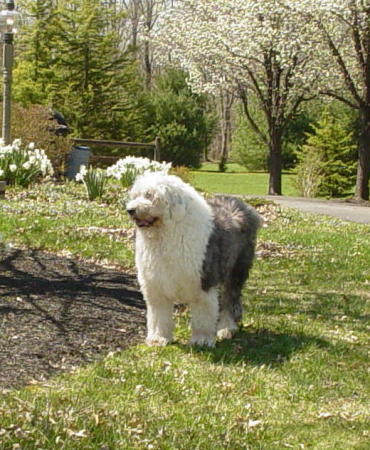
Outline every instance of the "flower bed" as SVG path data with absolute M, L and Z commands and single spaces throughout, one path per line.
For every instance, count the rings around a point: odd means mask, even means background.
M 171 163 L 162 163 L 141 157 L 133 157 L 129 156 L 120 160 L 115 164 L 107 168 L 106 171 L 98 168 L 97 169 L 90 167 L 88 170 L 86 166 L 82 165 L 79 172 L 76 176 L 76 181 L 81 181 L 84 183 L 89 200 L 93 200 L 102 197 L 106 186 L 107 178 L 113 178 L 119 181 L 123 188 L 127 188 L 130 187 L 138 176 L 147 172 L 161 172 L 167 174 L 171 167 Z

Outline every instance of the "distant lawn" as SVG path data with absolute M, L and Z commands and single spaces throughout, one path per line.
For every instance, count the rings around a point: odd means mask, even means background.
M 248 172 L 245 167 L 237 163 L 230 163 L 228 164 L 227 165 L 227 173 L 248 173 Z M 206 171 L 219 172 L 219 168 L 218 163 L 203 163 L 200 169 L 202 171 Z
M 206 191 L 216 193 L 222 193 L 242 195 L 266 195 L 268 190 L 268 174 L 259 172 L 251 173 L 246 172 L 245 168 L 233 162 L 227 166 L 228 170 L 224 173 L 218 172 L 218 165 L 213 163 L 208 163 L 203 165 L 201 169 L 192 172 L 194 178 L 193 183 L 196 188 Z M 283 194 L 289 196 L 300 196 L 297 190 L 294 186 L 295 175 L 284 173 L 282 181 L 283 185 Z

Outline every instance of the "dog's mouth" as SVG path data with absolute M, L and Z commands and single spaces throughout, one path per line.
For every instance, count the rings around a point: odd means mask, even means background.
M 156 217 L 148 219 L 144 219 L 136 218 L 134 219 L 137 226 L 141 228 L 147 227 L 151 227 L 152 226 L 157 222 L 158 218 Z

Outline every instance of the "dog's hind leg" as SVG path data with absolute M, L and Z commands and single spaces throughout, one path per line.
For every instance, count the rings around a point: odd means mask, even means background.
M 218 288 L 211 288 L 208 292 L 203 291 L 200 299 L 199 299 L 191 305 L 191 311 L 192 317 L 191 321 L 192 331 L 192 336 L 190 342 L 193 345 L 207 346 L 212 347 L 215 343 L 217 318 L 218 318 Z
M 218 321 L 217 326 L 217 337 L 222 340 L 223 339 L 231 339 L 238 328 L 236 317 L 241 316 L 242 312 L 242 306 L 240 301 L 236 303 L 237 307 L 240 311 L 240 313 L 235 311 L 234 304 L 230 299 L 231 295 L 230 291 L 225 287 L 222 292 L 220 296 L 220 309 Z M 235 294 L 235 299 L 237 298 Z
M 147 308 L 147 333 L 146 344 L 153 346 L 163 346 L 171 342 L 174 325 L 172 314 L 173 310 L 173 303 L 167 300 L 153 301 L 146 300 Z
M 220 310 L 219 319 L 217 325 L 217 337 L 220 339 L 230 339 L 238 329 L 237 323 L 242 320 L 243 308 L 241 294 L 244 284 L 248 277 L 249 271 L 251 265 L 250 261 L 246 261 L 245 255 L 242 254 L 238 259 L 232 271 L 221 292 L 220 299 Z

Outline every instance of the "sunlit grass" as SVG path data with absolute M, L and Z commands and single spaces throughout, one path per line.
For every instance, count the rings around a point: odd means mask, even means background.
M 218 171 L 218 165 L 214 163 L 205 163 L 200 170 L 194 171 L 192 173 L 195 187 L 204 191 L 216 193 L 223 193 L 239 195 L 266 195 L 268 191 L 268 173 L 256 172 L 251 173 L 246 171 L 243 167 L 235 163 L 230 163 L 226 172 L 222 173 Z M 299 194 L 294 185 L 295 174 L 288 173 L 284 173 L 282 177 L 283 194 L 289 196 L 298 196 Z
M 88 201 L 83 185 L 72 183 L 56 185 L 48 183 L 41 185 L 37 185 L 27 191 L 22 191 L 15 189 L 8 190 L 6 200 L 2 200 L 0 206 L 0 212 L 1 234 L 5 240 L 11 240 L 13 243 L 39 249 L 62 252 L 71 256 L 79 256 L 90 259 L 101 260 L 108 260 L 126 267 L 132 266 L 132 258 L 133 254 L 128 232 L 132 226 L 121 203 L 125 196 L 125 191 L 111 187 L 103 198 L 98 201 Z

